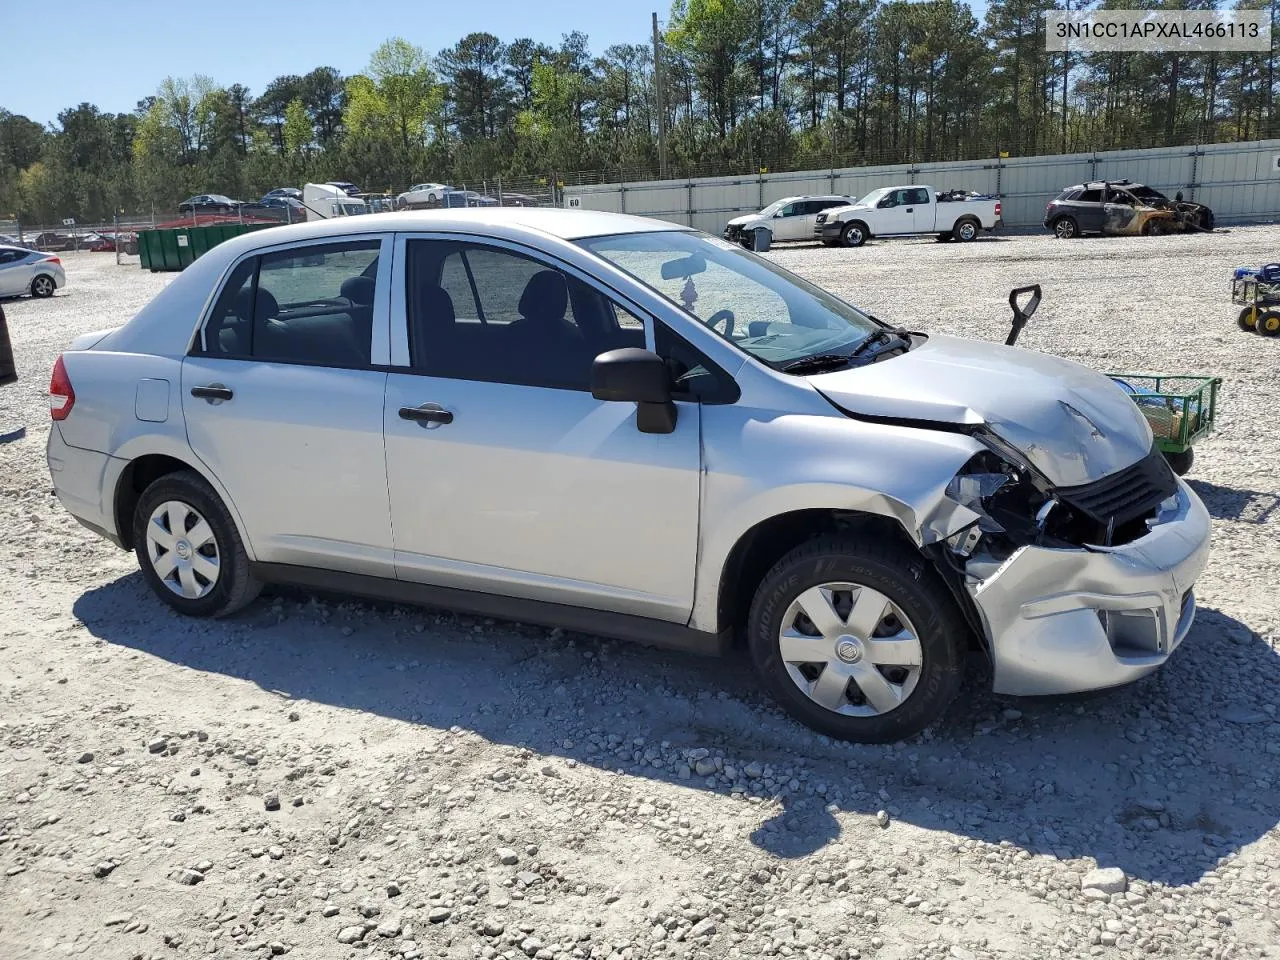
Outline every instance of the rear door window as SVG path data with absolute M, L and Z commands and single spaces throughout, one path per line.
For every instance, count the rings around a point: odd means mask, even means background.
M 368 366 L 371 354 L 373 309 L 380 242 L 375 240 L 308 246 L 249 258 L 236 266 L 218 298 L 204 332 L 202 352 L 209 356 L 355 368 Z
M 1087 189 L 1082 191 L 1076 199 L 1080 202 L 1093 203 L 1098 203 L 1102 202 L 1102 192 L 1098 189 Z

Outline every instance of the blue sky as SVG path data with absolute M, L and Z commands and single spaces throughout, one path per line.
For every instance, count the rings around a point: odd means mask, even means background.
M 593 52 L 619 42 L 644 42 L 650 35 L 650 11 L 666 17 L 670 2 L 640 7 L 614 0 L 272 0 L 61 0 L 32 17 L 15 16 L 16 10 L 1 10 L 0 107 L 41 122 L 52 122 L 60 110 L 87 100 L 110 112 L 132 111 L 137 100 L 153 92 L 164 76 L 210 75 L 218 84 L 245 83 L 256 95 L 277 75 L 305 72 L 318 65 L 332 65 L 345 74 L 363 69 L 373 48 L 390 36 L 401 35 L 433 55 L 469 32 L 485 30 L 507 41 L 524 35 L 549 44 L 575 28 L 588 34 Z M 0 0 L 1 9 L 13 0 Z
M 277 75 L 305 72 L 318 65 L 331 65 L 347 75 L 363 68 L 373 48 L 392 35 L 400 35 L 434 54 L 471 31 L 486 30 L 507 41 L 524 35 L 553 44 L 574 28 L 588 34 L 594 53 L 618 42 L 646 42 L 650 35 L 650 12 L 656 10 L 665 22 L 671 0 L 635 6 L 620 0 L 285 0 L 62 0 L 33 16 L 0 15 L 4 26 L 0 107 L 43 123 L 54 122 L 58 111 L 86 100 L 109 112 L 131 111 L 139 99 L 153 92 L 163 77 L 205 73 L 221 84 L 245 83 L 256 95 Z

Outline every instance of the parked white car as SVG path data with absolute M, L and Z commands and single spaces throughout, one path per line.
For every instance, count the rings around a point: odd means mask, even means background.
M 786 241 L 813 241 L 818 214 L 825 210 L 848 205 L 854 201 L 851 197 L 835 195 L 788 197 L 775 201 L 757 213 L 736 217 L 727 222 L 723 235 L 725 239 L 738 243 L 749 249 L 753 249 L 755 232 L 759 227 L 769 231 L 771 242 Z
M 0 245 L 0 297 L 20 296 L 26 294 L 39 298 L 51 297 L 56 290 L 66 286 L 66 277 L 64 267 L 60 258 L 54 254 L 36 251 L 18 246 Z
M 1156 670 L 1184 640 L 1196 611 L 1192 586 L 1206 563 L 1211 525 L 1198 496 L 1170 471 L 1140 410 L 1116 383 L 1081 365 L 1027 350 L 891 328 L 770 262 L 723 240 L 653 219 L 553 208 L 463 208 L 285 225 L 227 240 L 194 262 L 123 328 L 80 336 L 54 364 L 47 460 L 60 502 L 85 525 L 134 553 L 153 592 L 184 615 L 222 617 L 250 604 L 266 581 L 344 590 L 694 650 L 750 656 L 765 685 L 797 718 L 834 737 L 880 742 L 910 736 L 941 717 L 959 687 L 966 651 L 987 652 L 999 694 L 1056 694 L 1122 684 Z
M 904 185 L 873 190 L 854 204 L 827 211 L 817 218 L 814 236 L 827 245 L 860 246 L 873 237 L 935 234 L 943 240 L 973 241 L 984 230 L 994 230 L 1002 222 L 1002 204 L 999 199 L 960 191 L 941 193 L 926 185 Z
M 446 193 L 452 189 L 449 185 L 437 183 L 423 183 L 412 186 L 407 190 L 396 196 L 396 204 L 399 209 L 440 205 L 443 201 Z

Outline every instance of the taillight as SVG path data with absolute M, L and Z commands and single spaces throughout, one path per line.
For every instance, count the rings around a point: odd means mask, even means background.
M 49 391 L 49 402 L 51 417 L 54 421 L 62 421 L 68 416 L 72 409 L 75 401 L 75 395 L 61 354 L 55 363 L 52 373 Z
M 62 262 L 60 258 L 56 256 L 50 256 L 46 258 L 46 262 L 49 262 L 61 265 Z
M 1002 204 L 1000 201 L 996 201 L 995 206 L 995 214 L 996 218 L 1000 218 L 1002 215 Z

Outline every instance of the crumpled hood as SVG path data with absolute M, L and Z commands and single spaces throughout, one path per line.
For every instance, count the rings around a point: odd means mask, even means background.
M 1055 485 L 1074 486 L 1087 483 L 1135 463 L 1150 453 L 1153 435 L 1144 416 L 1126 392 L 1103 375 L 1081 364 L 1028 350 L 936 334 L 908 352 L 879 363 L 812 376 L 808 380 L 831 401 L 851 414 L 986 427 L 1018 450 Z
M 757 214 L 747 214 L 730 219 L 727 223 L 730 226 L 745 226 L 749 224 L 762 223 L 768 218 L 761 217 Z

